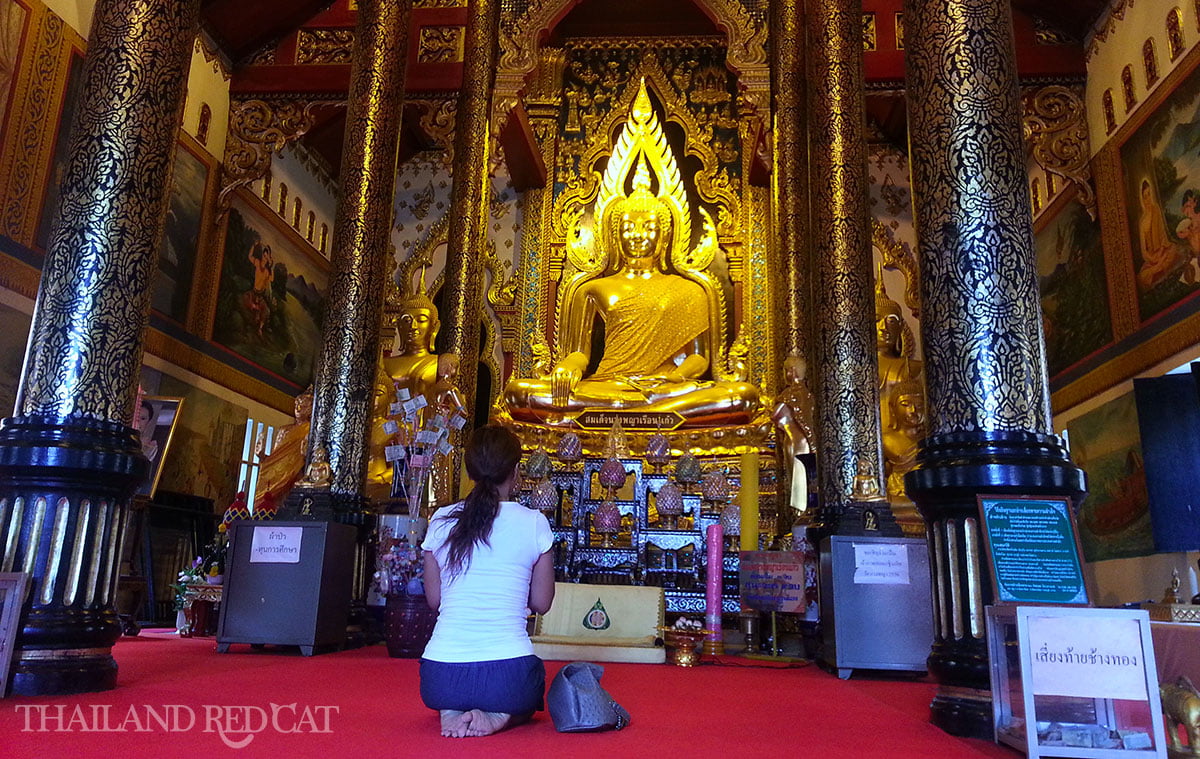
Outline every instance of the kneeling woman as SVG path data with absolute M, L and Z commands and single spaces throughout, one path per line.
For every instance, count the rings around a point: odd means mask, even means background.
M 425 705 L 440 712 L 443 735 L 452 737 L 483 736 L 527 720 L 533 712 L 543 708 L 546 668 L 534 653 L 525 628 L 528 612 L 546 613 L 554 596 L 553 534 L 545 516 L 508 499 L 517 482 L 521 445 L 514 433 L 499 425 L 488 425 L 473 432 L 465 456 L 466 470 L 476 485 L 464 501 L 436 511 L 423 544 L 426 599 L 440 614 L 420 663 L 420 690 Z

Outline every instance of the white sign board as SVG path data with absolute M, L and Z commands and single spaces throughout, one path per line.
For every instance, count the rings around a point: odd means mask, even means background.
M 1079 619 L 1067 617 L 1029 616 L 1028 621 L 1029 649 L 1031 653 L 1031 680 L 1033 695 L 1041 695 L 1134 700 L 1147 701 L 1147 688 L 1142 649 L 1141 628 L 1137 620 L 1126 618 L 1102 618 L 1089 620 L 1087 624 L 1081 624 Z
M 854 584 L 878 584 L 909 585 L 910 581 L 907 546 L 903 544 L 871 543 L 854 543 L 855 570 L 853 580 Z
M 299 563 L 303 528 L 299 527 L 255 526 L 253 532 L 249 559 L 250 563 Z

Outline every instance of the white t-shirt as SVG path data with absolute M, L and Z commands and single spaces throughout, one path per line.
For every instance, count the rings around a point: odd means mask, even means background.
M 424 651 L 423 658 L 441 662 L 475 662 L 514 658 L 533 654 L 526 627 L 532 569 L 537 559 L 553 545 L 553 533 L 545 516 L 516 502 L 503 501 L 486 544 L 476 542 L 465 570 L 450 579 L 446 570 L 448 536 L 457 519 L 441 519 L 461 507 L 460 503 L 437 509 L 430 522 L 422 548 L 433 553 L 441 571 L 441 597 L 438 620 L 431 638 Z

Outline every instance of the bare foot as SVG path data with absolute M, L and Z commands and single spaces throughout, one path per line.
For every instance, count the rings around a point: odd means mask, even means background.
M 512 715 L 507 713 L 493 712 L 487 712 L 476 709 L 467 713 L 470 719 L 466 729 L 466 736 L 471 737 L 477 737 L 489 735 L 498 732 L 508 726 L 512 721 Z
M 459 738 L 468 736 L 468 726 L 471 720 L 471 713 L 454 710 L 440 710 L 441 724 L 441 736 Z

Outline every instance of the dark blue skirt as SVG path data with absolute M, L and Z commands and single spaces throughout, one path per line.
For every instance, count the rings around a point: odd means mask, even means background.
M 430 709 L 464 711 L 475 709 L 518 715 L 528 715 L 544 708 L 545 668 L 541 659 L 534 655 L 508 659 L 463 663 L 446 663 L 420 659 L 420 694 L 425 705 Z

